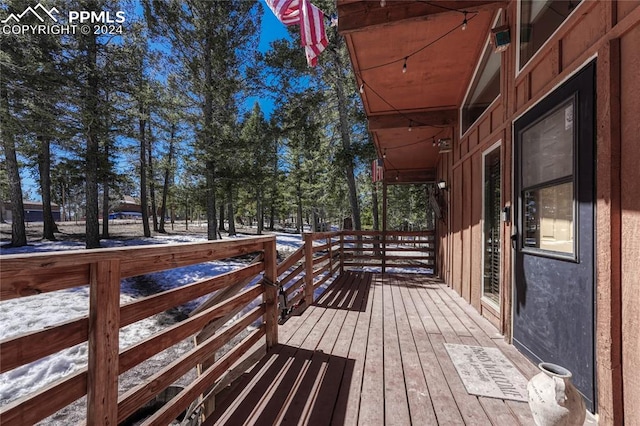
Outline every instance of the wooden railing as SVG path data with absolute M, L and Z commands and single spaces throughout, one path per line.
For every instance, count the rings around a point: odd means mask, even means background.
M 0 410 L 0 424 L 34 424 L 86 395 L 87 399 L 87 417 L 89 424 L 118 424 L 178 379 L 255 322 L 261 318 L 263 323 L 228 352 L 148 420 L 144 424 L 168 424 L 204 392 L 236 361 L 265 336 L 267 348 L 277 345 L 277 291 L 275 287 L 259 283 L 242 291 L 236 295 L 202 310 L 195 315 L 123 350 L 119 349 L 119 332 L 121 328 L 171 308 L 262 274 L 269 283 L 277 280 L 275 238 L 271 236 L 220 242 L 84 251 L 61 252 L 52 254 L 3 256 L 0 265 L 0 299 L 4 300 L 89 285 L 89 315 L 41 330 L 6 339 L 0 343 L 2 358 L 0 372 L 6 372 L 80 343 L 88 342 L 88 366 L 38 391 L 10 403 Z M 261 251 L 263 258 L 235 271 L 146 297 L 124 305 L 120 305 L 120 283 L 124 278 L 216 260 L 246 255 Z M 118 395 L 118 376 L 158 353 L 201 331 L 209 324 L 241 310 L 261 295 L 264 302 L 249 311 L 231 325 L 203 340 L 194 348 L 122 395 Z
M 304 234 L 304 245 L 297 250 L 278 265 L 277 272 L 288 308 L 303 304 L 309 306 L 314 300 L 314 292 L 337 273 L 342 273 L 345 268 L 356 269 L 367 267 L 379 268 L 384 272 L 390 268 L 414 269 L 431 274 L 435 274 L 435 233 L 430 231 L 417 231 L 413 232 L 391 231 L 384 233 L 380 231 L 342 231 L 338 232 L 310 233 Z M 280 306 L 284 305 L 281 298 Z
M 304 234 L 304 245 L 277 266 L 275 236 L 206 243 L 75 251 L 44 254 L 3 256 L 0 262 L 0 300 L 5 300 L 89 285 L 89 315 L 41 330 L 6 339 L 0 342 L 0 374 L 9 371 L 78 344 L 88 342 L 88 366 L 42 389 L 8 404 L 0 409 L 0 424 L 34 424 L 86 395 L 88 424 L 116 424 L 124 420 L 186 373 L 198 366 L 200 373 L 196 379 L 143 424 L 167 424 L 202 395 L 215 395 L 216 389 L 246 369 L 256 359 L 249 352 L 264 336 L 267 350 L 278 343 L 277 321 L 294 306 L 311 306 L 316 291 L 345 269 L 376 267 L 385 270 L 392 267 L 417 268 L 433 272 L 435 256 L 433 232 L 387 232 L 344 231 Z M 139 299 L 132 303 L 120 304 L 121 279 L 216 260 L 250 255 L 254 261 L 234 271 Z M 119 348 L 120 328 L 215 292 L 212 296 L 186 319 L 126 349 Z M 197 336 L 195 347 L 130 390 L 118 395 L 118 377 L 153 356 L 191 336 Z M 261 295 L 263 302 L 229 325 L 230 320 Z M 238 343 L 240 333 L 261 318 L 261 325 Z M 218 359 L 212 354 L 232 342 L 235 347 Z M 257 285 L 246 287 L 261 274 L 263 278 Z
M 341 232 L 325 232 L 323 233 L 310 233 L 304 234 L 304 245 L 278 265 L 277 272 L 279 279 L 279 284 L 282 288 L 281 307 L 287 312 L 294 307 L 304 305 L 309 306 L 314 300 L 314 292 L 341 271 L 340 248 Z
M 386 272 L 388 268 L 418 269 L 435 274 L 435 233 L 431 231 L 389 231 L 385 232 L 377 231 L 342 231 L 341 258 L 343 267 L 353 268 L 372 267 L 381 268 L 382 272 Z

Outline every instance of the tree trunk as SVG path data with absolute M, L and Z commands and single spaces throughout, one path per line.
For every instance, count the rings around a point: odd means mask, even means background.
M 342 78 L 344 67 L 338 54 L 334 51 L 329 49 L 333 54 L 337 72 L 339 77 L 335 79 L 335 87 L 338 105 L 340 134 L 343 148 L 346 152 L 351 152 L 350 127 L 348 109 L 348 105 Z M 354 230 L 361 230 L 361 222 L 356 183 L 355 180 L 353 156 L 346 159 L 347 163 L 344 170 L 346 176 L 349 193 L 349 197 L 352 213 Z
M 98 96 L 99 88 L 99 79 L 97 61 L 97 40 L 94 34 L 88 35 L 87 56 L 88 84 L 85 95 L 86 102 L 85 121 L 84 125 L 87 136 L 87 147 L 85 156 L 86 192 L 86 249 L 100 248 L 98 200 L 99 146 L 99 134 L 98 123 L 100 123 L 100 117 Z
M 103 179 L 102 183 L 103 189 L 102 217 L 103 222 L 102 225 L 102 239 L 109 239 L 109 204 L 110 200 L 109 181 L 109 174 L 107 170 L 104 170 L 102 176 L 103 174 Z M 108 164 L 108 161 L 110 153 L 109 145 L 107 142 L 105 145 L 105 151 L 104 155 L 105 159 L 104 164 Z
M 148 122 L 148 142 L 147 146 L 148 152 L 148 163 L 149 183 L 149 187 L 151 203 L 152 218 L 153 228 L 156 233 L 158 230 L 158 224 L 157 209 L 155 193 L 155 179 L 153 165 L 153 135 L 151 129 L 151 119 Z
M 147 192 L 147 162 L 146 158 L 147 152 L 146 145 L 146 121 L 144 118 L 144 114 L 146 113 L 144 105 L 140 101 L 139 110 L 140 117 L 139 120 L 140 156 L 140 190 L 141 208 L 143 228 L 143 233 L 145 237 L 151 237 L 149 222 Z
M 188 231 L 189 213 L 189 202 L 188 195 L 185 199 L 185 230 Z
M 317 208 L 314 207 L 312 210 L 312 232 L 319 232 L 320 230 L 319 221 L 319 217 L 317 212 Z
M 263 221 L 263 213 L 262 196 L 261 189 L 257 187 L 256 192 L 256 205 L 257 227 L 257 235 L 262 235 L 263 231 L 264 222 Z
M 296 230 L 297 232 L 302 234 L 304 230 L 303 219 L 302 195 L 302 191 L 301 188 L 300 183 L 298 183 L 297 188 L 297 217 Z
M 235 221 L 233 201 L 233 187 L 230 182 L 227 187 L 228 209 L 228 230 L 229 228 L 228 235 L 233 236 L 237 235 L 235 227 Z
M 214 140 L 212 134 L 214 93 L 214 78 L 212 70 L 212 51 L 214 47 L 214 39 L 211 31 L 208 31 L 206 37 L 205 44 L 204 65 L 204 94 L 203 121 L 204 145 L 202 148 L 206 158 L 206 179 L 207 209 L 207 234 L 209 240 L 217 240 L 216 208 L 215 199 L 215 167 L 212 152 L 214 148 Z
M 176 128 L 175 124 L 171 124 L 171 130 L 169 144 L 168 161 L 167 165 L 164 171 L 164 179 L 162 193 L 162 200 L 160 220 L 159 228 L 159 232 L 166 233 L 165 226 L 166 209 L 169 187 L 169 181 L 171 174 L 172 163 L 173 159 L 174 141 Z M 173 218 L 173 212 L 172 215 Z
M 11 246 L 15 247 L 19 247 L 27 245 L 27 241 L 25 225 L 24 208 L 23 204 L 21 182 L 18 166 L 17 157 L 15 149 L 15 142 L 12 136 L 7 135 L 3 135 L 2 141 L 4 147 L 7 173 L 9 182 L 9 189 L 11 202 L 12 220 L 12 231 Z M 3 98 L 2 102 L 5 103 L 5 97 L 9 97 L 5 89 L 1 89 Z M 7 103 L 8 106 L 8 99 L 6 99 Z
M 39 144 L 38 162 L 40 186 L 42 198 L 43 214 L 43 239 L 54 241 L 56 240 L 54 233 L 57 229 L 53 216 L 51 205 L 51 181 L 50 172 L 51 166 L 50 143 L 50 139 L 41 135 L 37 137 Z
M 270 207 L 269 229 L 271 231 L 273 231 L 275 227 L 275 213 L 276 215 L 275 208 L 275 204 L 273 200 L 271 200 Z
M 222 231 L 226 231 L 225 227 L 224 226 L 224 220 L 226 215 L 225 212 L 225 200 L 223 199 L 220 204 L 219 211 L 220 220 L 219 223 L 218 230 L 222 232 Z
M 211 161 L 206 161 L 206 184 L 207 190 L 206 194 L 207 214 L 207 234 L 208 240 L 217 240 L 216 205 L 216 197 L 214 185 L 214 163 Z

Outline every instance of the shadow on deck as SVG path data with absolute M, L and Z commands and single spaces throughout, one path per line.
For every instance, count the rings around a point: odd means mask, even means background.
M 215 413 L 208 417 L 205 424 L 254 425 L 293 424 L 326 425 L 387 424 L 400 425 L 463 424 L 526 425 L 533 424 L 527 403 L 468 394 L 443 344 L 449 343 L 498 348 L 527 379 L 537 373 L 537 369 L 499 335 L 496 329 L 461 298 L 438 280 L 418 275 L 402 275 L 347 271 L 332 284 L 319 300 L 298 316 L 290 318 L 280 329 L 280 343 L 271 351 L 225 395 L 219 395 Z

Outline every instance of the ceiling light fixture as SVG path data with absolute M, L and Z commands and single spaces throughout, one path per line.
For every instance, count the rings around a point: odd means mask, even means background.
M 402 71 L 404 73 L 408 72 L 407 71 L 407 61 L 408 57 L 405 57 L 404 60 Z
M 461 28 L 463 31 L 466 30 L 468 22 L 467 17 L 468 12 L 466 11 L 464 11 L 464 19 Z

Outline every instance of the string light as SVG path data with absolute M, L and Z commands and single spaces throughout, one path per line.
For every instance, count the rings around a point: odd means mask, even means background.
M 386 147 L 383 152 L 383 159 L 386 159 Z
M 379 98 L 383 102 L 387 105 L 394 111 L 403 117 L 410 121 L 413 121 L 408 115 L 404 113 L 392 104 L 387 100 L 370 85 L 362 78 L 361 74 L 358 74 L 358 76 L 362 82 L 368 89 L 371 93 Z M 428 127 L 442 129 L 452 127 L 448 124 L 437 125 L 421 123 L 420 121 L 416 121 L 417 124 L 423 127 Z
M 382 63 L 368 67 L 360 69 L 360 72 L 376 69 L 394 64 L 403 61 L 406 66 L 407 59 L 414 56 L 438 42 L 459 29 L 460 25 L 458 24 L 428 43 L 416 50 L 405 56 Z M 447 10 L 451 10 L 465 15 L 465 21 L 469 22 L 478 16 L 479 16 L 479 12 L 475 11 L 470 12 L 453 9 L 446 8 Z M 466 18 L 469 13 L 472 16 L 467 19 Z M 438 5 L 434 5 L 438 7 L 443 7 Z
M 409 121 L 408 131 L 411 132 L 412 130 L 412 120 Z
M 461 28 L 463 31 L 466 30 L 468 22 L 467 17 L 468 12 L 466 11 L 464 11 L 464 19 Z
M 359 90 L 359 91 L 362 95 L 364 92 L 364 83 L 361 83 Z
M 402 71 L 404 73 L 408 72 L 407 71 L 407 61 L 408 57 L 405 57 L 404 60 Z
M 386 5 L 386 0 L 380 0 L 380 7 L 384 8 Z

